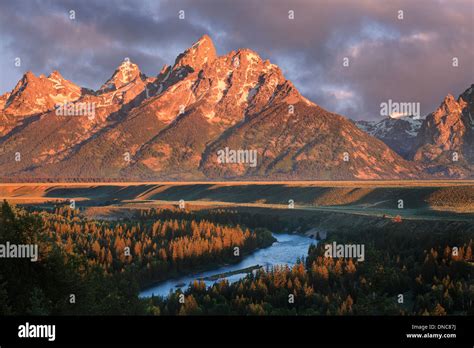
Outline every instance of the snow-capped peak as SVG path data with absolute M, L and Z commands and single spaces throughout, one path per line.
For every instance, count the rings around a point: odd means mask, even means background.
M 133 81 L 142 75 L 138 66 L 132 62 L 131 62 L 129 58 L 125 58 L 123 61 L 115 71 L 111 78 L 99 89 L 102 90 L 111 90 L 120 88 L 128 84 Z
M 403 135 L 410 137 L 416 137 L 420 128 L 422 124 L 423 120 L 415 116 L 412 115 L 408 116 L 400 116 L 396 117 L 390 116 L 380 121 L 360 121 L 354 122 L 358 127 L 368 133 L 379 138 L 391 137 L 396 135 L 392 133 L 398 133 L 398 137 Z

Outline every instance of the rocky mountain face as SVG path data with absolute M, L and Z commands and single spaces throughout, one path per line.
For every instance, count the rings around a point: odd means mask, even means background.
M 15 128 L 23 124 L 32 116 L 38 116 L 54 108 L 56 104 L 70 102 L 77 100 L 82 94 L 81 88 L 73 83 L 63 78 L 59 72 L 55 71 L 47 77 L 43 75 L 36 77 L 32 72 L 27 72 L 10 93 L 7 93 L 0 97 L 0 136 L 3 136 Z
M 451 95 L 447 95 L 439 107 L 423 119 L 416 119 L 412 116 L 396 118 L 389 117 L 378 122 L 374 121 L 358 121 L 354 122 L 361 130 L 381 140 L 396 152 L 404 158 L 420 165 L 423 171 L 420 175 L 431 177 L 469 178 L 474 176 L 474 106 L 473 97 L 474 85 L 468 88 L 457 99 Z
M 63 78 L 56 71 L 47 77 L 27 73 L 12 91 L 0 97 L 0 170 L 3 178 L 73 180 L 185 180 L 208 179 L 310 179 L 317 180 L 418 178 L 422 175 L 451 175 L 448 171 L 422 171 L 429 167 L 424 161 L 439 143 L 435 131 L 425 135 L 426 142 L 434 146 L 424 149 L 420 144 L 417 162 L 407 160 L 410 148 L 401 146 L 403 136 L 421 140 L 420 134 L 416 135 L 419 125 L 413 120 L 387 120 L 382 124 L 356 124 L 341 116 L 327 111 L 303 97 L 277 66 L 248 49 L 239 49 L 218 57 L 211 39 L 206 35 L 177 57 L 172 66 L 164 66 L 156 77 L 146 77 L 135 64 L 126 58 L 97 92 L 81 88 Z M 458 102 L 463 111 L 472 100 L 472 90 Z M 472 158 L 465 141 L 453 141 L 463 149 L 463 155 Z M 471 130 L 462 132 L 463 139 Z
M 451 177 L 467 177 L 472 176 L 474 165 L 474 115 L 473 90 L 474 84 L 469 88 L 456 99 L 452 95 L 448 95 L 437 109 L 426 117 L 421 127 L 416 139 L 416 145 L 413 151 L 413 160 L 423 163 L 426 167 L 426 171 L 430 173 L 441 174 L 447 175 Z
M 406 159 L 410 159 L 410 156 L 417 141 L 417 136 L 423 121 L 424 120 L 411 116 L 405 116 L 396 118 L 388 117 L 380 121 L 354 121 L 357 127 L 371 135 L 381 140 L 401 156 Z
M 15 124 L 9 128 L 4 126 L 4 135 L 0 140 L 0 167 L 5 176 L 16 175 L 30 177 L 56 177 L 62 175 L 60 162 L 66 161 L 83 145 L 87 143 L 101 132 L 115 124 L 120 119 L 127 115 L 130 110 L 146 97 L 144 91 L 149 82 L 141 75 L 131 80 L 125 85 L 118 85 L 114 88 L 102 89 L 96 92 L 79 87 L 64 79 L 57 73 L 53 73 L 47 78 L 41 76 L 37 78 L 28 71 L 12 92 L 2 113 L 8 119 L 15 119 Z M 124 69 L 123 63 L 115 72 L 114 76 L 120 75 L 120 71 Z M 15 109 L 12 105 L 19 105 Z

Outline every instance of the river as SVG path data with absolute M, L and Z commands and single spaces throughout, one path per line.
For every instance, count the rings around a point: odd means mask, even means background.
M 190 283 L 197 279 L 209 277 L 215 275 L 238 270 L 257 265 L 268 267 L 276 265 L 287 265 L 291 267 L 295 264 L 298 257 L 306 257 L 310 244 L 316 244 L 315 240 L 303 235 L 293 234 L 272 234 L 278 240 L 270 246 L 264 249 L 260 249 L 251 254 L 246 256 L 241 262 L 207 271 L 180 277 L 161 282 L 147 289 L 140 293 L 140 297 L 161 296 L 167 296 L 170 291 L 187 288 Z M 246 272 L 225 277 L 230 282 L 234 282 L 246 276 Z M 216 280 L 205 280 L 206 285 L 209 286 L 216 282 Z

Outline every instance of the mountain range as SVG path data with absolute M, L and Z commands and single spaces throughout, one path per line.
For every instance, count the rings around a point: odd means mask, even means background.
M 0 96 L 0 176 L 3 181 L 66 180 L 111 180 L 217 180 L 336 180 L 470 178 L 474 177 L 474 119 L 473 84 L 457 98 L 448 95 L 434 112 L 421 119 L 410 116 L 395 119 L 390 117 L 379 122 L 353 121 L 324 109 L 300 94 L 291 81 L 285 78 L 280 68 L 249 49 L 239 49 L 218 57 L 212 39 L 206 35 L 177 57 L 173 65 L 165 65 L 157 76 L 148 77 L 127 57 L 98 90 L 83 88 L 66 79 L 56 70 L 46 77 L 27 72 L 11 92 Z M 217 154 L 225 149 L 236 156 L 223 163 Z M 256 165 L 248 165 L 248 155 L 252 150 L 256 156 Z

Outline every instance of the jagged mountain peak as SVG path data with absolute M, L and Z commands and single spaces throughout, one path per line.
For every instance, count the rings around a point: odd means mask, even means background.
M 192 46 L 192 47 L 203 46 L 210 46 L 214 47 L 213 41 L 212 40 L 210 36 L 206 34 L 203 34 Z
M 23 90 L 28 84 L 39 79 L 32 71 L 27 71 L 18 82 L 14 88 L 11 93 L 12 96 L 17 94 Z
M 126 85 L 140 77 L 142 80 L 146 79 L 145 75 L 141 72 L 137 64 L 134 63 L 126 57 L 116 69 L 113 74 L 111 78 L 104 83 L 104 85 L 100 89 L 101 91 L 118 89 Z
M 12 92 L 12 94 L 15 94 L 15 92 L 25 86 L 29 83 L 42 81 L 48 83 L 48 81 L 51 81 L 62 80 L 66 81 L 66 79 L 61 75 L 59 71 L 55 70 L 54 70 L 47 76 L 43 74 L 41 74 L 37 76 L 31 71 L 27 71 L 21 78 Z
M 458 103 L 456 99 L 453 95 L 449 93 L 446 96 L 443 100 L 440 106 L 440 108 L 445 108 L 448 110 L 450 110 L 458 107 Z
M 447 103 L 445 102 L 455 101 L 455 97 L 450 93 L 448 93 L 445 97 L 443 101 L 443 102 Z
M 460 98 L 457 101 L 452 94 L 448 94 L 443 100 L 438 108 L 426 117 L 417 138 L 417 146 L 414 151 L 413 159 L 417 161 L 422 161 L 437 171 L 439 170 L 444 171 L 447 166 L 459 173 L 463 170 L 456 162 L 460 161 L 453 161 L 453 152 L 457 153 L 458 158 L 462 158 L 463 150 L 467 142 L 466 135 L 466 130 L 467 126 L 463 120 L 463 111 L 467 103 Z
M 127 58 L 123 60 L 117 69 L 118 70 L 123 72 L 127 72 L 131 71 L 132 72 L 136 71 L 140 72 L 140 71 L 137 64 L 133 63 L 129 58 Z
M 194 43 L 191 47 L 187 49 L 177 57 L 174 65 L 173 69 L 176 70 L 182 67 L 188 67 L 194 71 L 198 71 L 202 68 L 204 64 L 212 62 L 217 56 L 216 50 L 213 43 L 212 39 L 207 35 L 203 35 L 199 40 Z
M 38 79 L 36 78 L 38 78 L 32 71 L 28 71 L 23 75 L 22 80 Z
M 3 112 L 8 115 L 19 116 L 26 116 L 46 112 L 53 109 L 56 104 L 76 100 L 81 96 L 81 88 L 75 84 L 63 78 L 59 71 L 54 71 L 48 76 L 43 75 L 37 76 L 32 71 L 27 71 L 12 91 L 5 103 Z
M 4 141 L 7 151 L 0 155 L 0 170 L 11 175 L 33 175 L 47 177 L 89 178 L 94 177 L 130 179 L 173 179 L 188 180 L 216 178 L 347 179 L 419 178 L 436 173 L 449 176 L 453 173 L 461 177 L 468 175 L 451 165 L 449 172 L 427 171 L 434 159 L 444 156 L 444 164 L 453 151 L 459 152 L 461 161 L 472 159 L 472 132 L 466 127 L 472 104 L 472 86 L 456 100 L 449 94 L 438 108 L 423 121 L 411 116 L 394 118 L 388 117 L 377 122 L 356 123 L 365 133 L 344 117 L 325 110 L 302 96 L 292 82 L 286 79 L 280 68 L 249 48 L 240 48 L 218 57 L 211 38 L 206 34 L 176 58 L 174 66 L 164 66 L 156 77 L 146 77 L 136 64 L 126 59 L 116 68 L 111 78 L 96 92 L 88 93 L 63 78 L 57 70 L 46 76 L 37 76 L 28 71 L 12 93 L 0 96 L 0 106 L 6 106 L 0 115 L 0 137 L 17 127 Z M 94 117 L 59 117 L 53 112 L 56 103 L 75 101 L 96 106 Z M 221 163 L 216 154 L 226 148 L 247 151 L 256 151 L 258 157 L 254 167 L 244 163 Z M 12 151 L 20 151 L 30 154 L 31 160 L 11 165 Z M 428 144 L 417 153 L 416 161 L 411 161 L 415 140 Z M 133 159 L 125 164 L 122 156 L 127 151 Z M 60 135 L 48 131 L 62 129 Z M 26 117 L 35 115 L 26 123 Z M 424 132 L 419 131 L 422 121 Z
M 424 118 L 417 118 L 413 116 L 393 117 L 388 117 L 380 121 L 354 121 L 359 128 L 381 140 L 406 159 L 415 161 L 423 164 L 425 172 L 431 175 L 445 175 L 451 177 L 469 177 L 469 167 L 474 161 L 474 152 L 473 148 L 474 140 L 474 110 L 473 95 L 474 85 L 470 85 L 457 99 L 451 94 L 447 94 L 436 109 Z
M 234 56 L 241 58 L 244 58 L 248 60 L 256 62 L 256 63 L 261 61 L 262 60 L 258 53 L 248 48 L 241 48 L 239 49 L 231 52 L 231 54 L 235 52 Z
M 74 94 L 76 96 L 78 96 L 82 94 L 81 89 L 79 86 L 65 78 L 62 75 L 59 71 L 55 70 L 47 77 L 44 78 L 48 80 L 48 81 L 52 83 L 54 89 L 59 93 L 66 91 L 66 94 L 70 92 Z
M 52 71 L 50 75 L 49 74 L 48 79 L 65 80 L 65 79 L 59 71 L 55 70 L 53 71 Z
M 456 100 L 456 99 L 452 94 L 448 94 L 443 100 L 438 108 L 431 114 L 427 118 L 431 116 L 435 122 L 442 122 L 446 123 L 446 118 L 454 119 L 458 119 L 460 117 L 462 110 L 466 103 L 461 99 Z

